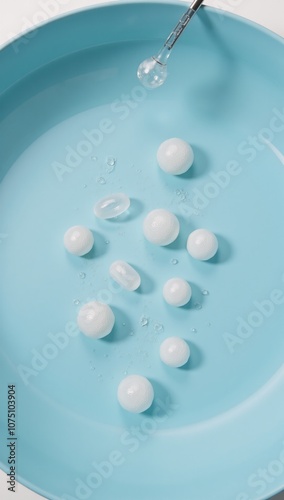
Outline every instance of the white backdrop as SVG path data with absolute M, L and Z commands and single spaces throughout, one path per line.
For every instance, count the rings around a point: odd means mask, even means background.
M 96 4 L 102 4 L 104 0 L 56 0 L 49 2 L 49 0 L 2 0 L 0 3 L 0 46 L 32 26 L 40 24 L 47 19 L 75 10 Z M 284 37 L 284 0 L 207 0 L 204 4 L 221 8 L 252 20 L 268 28 Z M 43 498 L 20 485 L 17 485 L 17 492 L 14 494 L 7 491 L 6 475 L 0 471 L 0 496 L 1 500 L 39 500 Z M 120 0 L 108 0 L 115 2 Z

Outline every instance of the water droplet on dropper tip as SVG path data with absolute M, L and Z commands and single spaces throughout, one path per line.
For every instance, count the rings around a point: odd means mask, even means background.
M 167 77 L 167 65 L 160 62 L 155 58 L 151 57 L 140 64 L 138 68 L 137 73 L 138 78 L 145 87 L 149 89 L 153 89 L 158 87 L 162 85 L 165 81 Z

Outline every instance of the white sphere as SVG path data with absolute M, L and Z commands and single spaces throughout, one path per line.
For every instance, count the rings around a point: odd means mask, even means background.
M 74 226 L 69 228 L 66 232 L 64 236 L 64 245 L 67 251 L 72 254 L 78 256 L 82 256 L 88 253 L 92 248 L 94 244 L 94 238 L 92 232 L 87 228 L 83 226 Z
M 143 228 L 144 234 L 147 240 L 156 245 L 165 246 L 170 244 L 175 241 L 179 234 L 180 226 L 179 222 L 177 218 L 174 214 L 169 211 L 162 209 L 156 209 L 148 213 L 148 214 L 144 220 Z
M 117 393 L 118 400 L 121 406 L 126 410 L 132 413 L 139 413 L 143 412 L 149 408 L 153 402 L 154 394 L 153 386 L 148 379 L 142 376 L 138 375 L 130 375 L 125 378 L 120 382 Z
M 96 301 L 92 301 L 82 306 L 82 307 L 79 311 L 77 318 L 77 323 L 80 330 L 83 333 L 87 336 L 93 338 L 98 339 L 102 338 L 106 336 L 112 331 L 115 321 L 115 317 L 113 312 L 111 308 L 106 304 Z
M 193 151 L 191 147 L 188 143 L 181 139 L 177 138 L 172 138 L 163 142 L 159 147 L 157 153 L 157 160 L 159 165 L 162 170 L 169 174 L 176 175 L 180 175 L 184 173 L 192 166 L 194 159 L 194 155 Z
M 178 337 L 171 337 L 164 340 L 160 346 L 160 357 L 163 362 L 168 366 L 177 368 L 182 366 L 186 364 L 190 356 L 190 349 L 187 343 L 182 338 Z
M 211 259 L 216 253 L 218 249 L 218 241 L 214 233 L 205 229 L 197 229 L 190 234 L 187 241 L 187 249 L 189 253 L 193 258 L 204 261 Z
M 166 302 L 172 306 L 179 307 L 183 306 L 188 303 L 192 295 L 192 291 L 190 286 L 188 282 L 181 278 L 172 278 L 166 282 L 163 288 L 163 296 Z

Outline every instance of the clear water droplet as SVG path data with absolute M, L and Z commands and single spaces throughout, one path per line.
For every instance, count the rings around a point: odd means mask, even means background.
M 97 378 L 100 383 L 103 379 L 103 378 L 102 374 L 99 374 Z
M 124 322 L 121 324 L 124 326 L 127 324 Z
M 104 177 L 98 177 L 97 179 L 97 183 L 101 184 L 102 185 L 106 184 L 106 181 Z
M 87 188 L 87 184 L 84 184 L 83 187 L 85 190 Z
M 107 161 L 107 165 L 111 167 L 114 167 L 116 164 L 116 160 L 117 162 L 116 158 L 112 157 L 108 157 L 106 163 Z
M 173 265 L 177 265 L 179 261 L 176 259 L 171 259 L 171 264 Z
M 147 88 L 152 89 L 156 88 L 163 84 L 167 77 L 167 66 L 154 58 L 155 57 L 151 57 L 140 64 L 137 71 L 137 75 L 142 84 Z
M 112 157 L 110 157 L 107 159 L 107 163 L 106 172 L 109 174 L 113 172 L 115 168 L 116 164 L 116 159 Z
M 90 370 L 94 371 L 96 368 L 93 362 L 91 360 L 89 364 Z
M 197 333 L 197 329 L 196 328 L 192 328 L 191 330 L 193 333 Z
M 128 375 L 128 371 L 126 369 L 123 373 L 124 375 Z
M 73 302 L 74 305 L 77 306 L 80 304 L 80 300 L 78 299 L 74 299 Z
M 140 325 L 143 327 L 148 325 L 149 323 L 149 319 L 147 317 L 143 316 L 140 318 Z
M 197 311 L 198 310 L 202 309 L 202 305 L 198 302 L 197 301 L 194 305 L 194 307 Z
M 92 156 L 91 158 L 94 162 L 95 161 L 98 159 L 96 156 Z
M 110 243 L 109 240 L 105 240 L 105 244 L 108 245 Z
M 209 295 L 209 291 L 205 289 L 203 290 L 202 291 L 202 295 L 204 296 L 208 296 Z
M 134 336 L 134 332 L 132 330 L 129 334 L 130 336 Z
M 179 189 L 178 188 L 175 192 L 177 196 L 180 196 L 181 194 L 181 190 Z
M 79 275 L 80 279 L 85 279 L 86 277 L 86 273 L 82 272 L 80 272 Z
M 157 322 L 154 326 L 154 329 L 156 333 L 163 333 L 164 329 L 164 326 L 162 324 L 158 323 Z

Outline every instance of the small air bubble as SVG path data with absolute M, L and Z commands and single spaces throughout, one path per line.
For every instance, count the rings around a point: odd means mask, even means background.
M 126 370 L 122 373 L 125 375 L 129 374 L 128 373 L 128 371 Z
M 73 304 L 77 306 L 78 305 L 80 304 L 80 300 L 78 299 L 74 299 L 73 302 Z
M 124 326 L 127 324 L 124 322 L 121 324 Z
M 202 305 L 198 302 L 197 301 L 194 305 L 194 307 L 197 311 L 198 310 L 202 309 Z
M 110 243 L 109 240 L 105 240 L 105 244 L 108 245 Z
M 91 158 L 94 162 L 95 161 L 98 159 L 96 156 L 92 156 Z
M 193 333 L 197 333 L 197 329 L 196 328 L 192 328 L 191 330 Z
M 100 383 L 103 379 L 103 378 L 102 374 L 99 374 L 97 378 Z
M 149 321 L 149 319 L 147 317 L 143 316 L 140 318 L 140 325 L 143 327 L 148 325 Z
M 177 265 L 179 261 L 176 259 L 171 259 L 171 264 L 173 265 Z
M 130 336 L 134 336 L 134 332 L 132 330 L 129 334 Z
M 87 184 L 84 184 L 83 187 L 85 190 L 87 188 Z
M 204 296 L 208 296 L 209 295 L 209 291 L 204 289 L 202 292 L 203 297 Z
M 82 272 L 81 273 L 80 271 L 79 276 L 81 279 L 85 279 L 86 277 L 86 273 Z
M 94 364 L 91 360 L 89 366 L 90 364 L 90 370 L 94 371 L 96 369 Z
M 106 184 L 106 181 L 104 177 L 98 177 L 97 179 L 97 183 L 101 184 L 102 185 Z
M 116 160 L 117 162 L 116 158 L 112 157 L 108 157 L 106 163 L 107 161 L 107 165 L 111 167 L 114 167 L 116 164 Z
M 104 358 L 108 358 L 110 356 L 108 354 L 104 354 Z
M 177 189 L 175 192 L 177 196 L 180 196 L 181 194 L 181 190 Z
M 154 329 L 156 333 L 163 333 L 164 329 L 164 326 L 162 324 L 158 323 L 157 322 L 154 326 Z

